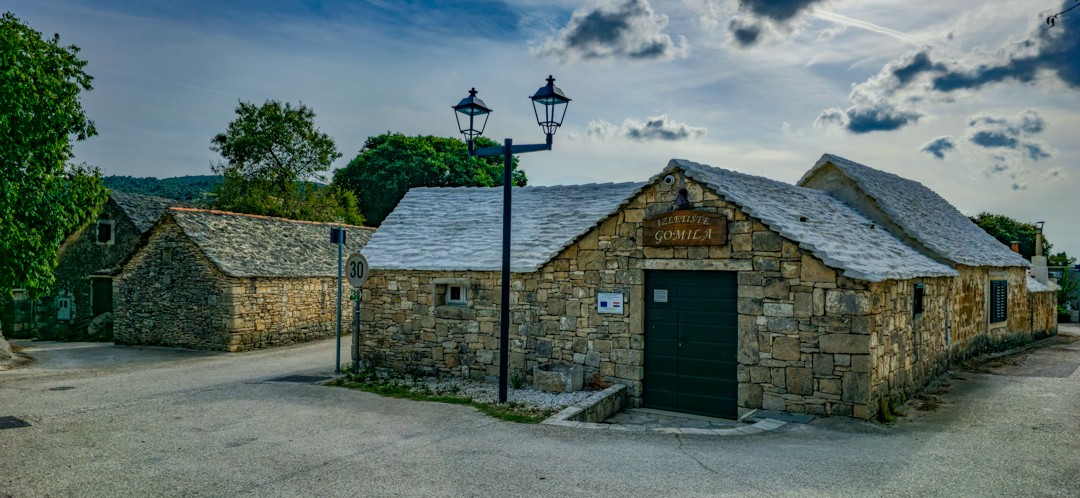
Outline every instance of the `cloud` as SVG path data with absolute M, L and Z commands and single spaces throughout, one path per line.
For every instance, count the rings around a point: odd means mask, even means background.
M 739 5 L 741 10 L 746 11 L 757 17 L 779 22 L 786 22 L 791 20 L 805 10 L 825 2 L 825 0 L 739 0 Z
M 952 136 L 943 136 L 934 139 L 924 145 L 920 150 L 920 151 L 928 153 L 944 161 L 945 153 L 955 150 L 957 146 L 956 141 Z
M 669 120 L 666 114 L 655 117 L 650 117 L 644 123 L 628 117 L 620 126 L 616 126 L 601 119 L 590 121 L 587 127 L 587 136 L 594 141 L 601 141 L 617 137 L 635 141 L 673 141 L 694 140 L 707 134 L 707 128 L 694 127 L 687 124 Z
M 993 115 L 985 112 L 976 114 L 968 118 L 965 139 L 978 148 L 974 150 L 983 156 L 982 161 L 988 165 L 983 173 L 989 178 L 1004 177 L 1010 179 L 1012 190 L 1022 190 L 1027 188 L 1031 173 L 1027 164 L 1052 157 L 1057 153 L 1046 143 L 1035 138 L 1047 128 L 1047 121 L 1034 109 L 1027 109 L 1010 116 Z M 1044 175 L 1043 180 L 1050 181 L 1054 179 Z M 1064 174 L 1057 170 L 1054 175 Z
M 574 12 L 566 27 L 560 30 L 554 38 L 550 38 L 542 45 L 531 50 L 534 55 L 551 58 L 564 63 L 578 61 L 603 61 L 617 59 L 647 62 L 664 61 L 687 56 L 689 49 L 685 37 L 680 37 L 680 43 L 675 43 L 669 35 L 661 33 L 668 23 L 668 16 L 654 13 L 647 0 L 627 0 L 622 3 L 606 2 L 596 7 L 579 9 Z
M 615 136 L 618 134 L 619 128 L 616 126 L 601 119 L 597 120 L 589 121 L 587 128 L 587 136 L 594 141 L 601 141 Z
M 728 28 L 732 35 L 734 41 L 740 48 L 747 48 L 756 45 L 761 36 L 763 25 L 748 23 L 742 19 L 733 19 L 728 23 Z
M 968 118 L 968 129 L 966 137 L 968 141 L 982 148 L 1000 150 L 997 154 L 1007 159 L 1010 155 L 1015 159 L 1036 161 L 1052 157 L 1054 152 L 1045 142 L 1034 140 L 1033 136 L 1040 133 L 1046 128 L 1046 120 L 1034 109 L 1027 109 L 1014 116 L 996 116 L 983 112 Z
M 735 2 L 720 0 L 705 0 L 698 2 L 702 11 L 701 19 L 703 26 L 714 26 L 718 24 L 718 18 L 725 9 L 733 14 L 726 26 L 735 45 L 740 48 L 751 48 L 769 38 L 785 34 L 789 35 L 797 30 L 799 26 L 806 19 L 801 14 L 827 2 L 829 0 L 739 0 Z M 720 3 L 736 4 L 733 8 L 721 9 Z
M 1062 168 L 1058 167 L 1050 169 L 1043 173 L 1042 178 L 1045 182 L 1050 182 L 1067 179 L 1067 175 Z
M 1022 40 L 1006 43 L 993 52 L 974 51 L 959 59 L 947 59 L 939 56 L 937 47 L 923 46 L 887 63 L 878 74 L 861 83 L 853 85 L 849 98 L 857 108 L 869 112 L 873 109 L 906 109 L 907 116 L 922 116 L 914 107 L 925 102 L 950 102 L 991 84 L 1010 82 L 1029 84 L 1042 80 L 1058 81 L 1074 91 L 1080 89 L 1080 16 L 1073 16 L 1052 28 L 1038 21 Z M 981 146 L 990 146 L 1004 139 L 1004 146 L 1009 146 L 1007 138 L 987 133 L 975 138 Z M 828 109 L 819 116 L 818 122 L 836 121 L 836 109 Z M 896 129 L 904 125 L 917 123 L 917 118 L 893 122 L 901 125 L 894 128 L 874 128 L 879 129 Z M 1029 153 L 1034 158 L 1042 153 L 1039 148 L 1030 148 Z M 1063 5 L 1069 6 L 1073 0 L 1066 0 Z M 854 133 L 861 133 L 856 129 L 848 129 Z M 851 108 L 846 113 L 853 114 Z
M 873 100 L 868 99 L 846 109 L 833 108 L 823 111 L 816 120 L 815 126 L 819 128 L 839 128 L 855 134 L 862 134 L 874 131 L 890 131 L 898 129 L 908 124 L 915 123 L 923 114 L 911 108 L 904 108 L 886 99 L 880 98 Z
M 652 141 L 656 140 L 671 141 L 690 140 L 704 136 L 708 131 L 704 128 L 693 127 L 686 124 L 668 120 L 667 114 L 656 117 L 651 117 L 643 123 L 628 118 L 623 124 L 623 133 L 626 138 L 639 141 Z

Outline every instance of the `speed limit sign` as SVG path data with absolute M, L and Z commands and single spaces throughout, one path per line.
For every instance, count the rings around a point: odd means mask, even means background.
M 367 280 L 369 276 L 369 265 L 365 256 L 357 252 L 350 255 L 346 261 L 345 270 L 346 278 L 350 285 L 357 288 L 361 287 Z

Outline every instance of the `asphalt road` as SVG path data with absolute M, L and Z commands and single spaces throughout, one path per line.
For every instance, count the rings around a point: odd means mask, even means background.
M 333 363 L 333 341 L 253 353 L 227 354 L 90 344 L 20 343 L 38 360 L 28 368 L 0 373 L 0 416 L 18 416 L 33 426 L 0 431 L 0 496 L 445 496 L 1080 496 L 1080 369 L 1080 337 L 1058 337 L 1036 350 L 953 374 L 938 410 L 910 416 L 891 426 L 834 418 L 750 436 L 718 437 L 599 431 L 511 423 L 492 419 L 468 407 L 394 399 L 338 388 L 265 381 L 285 374 L 326 372 Z

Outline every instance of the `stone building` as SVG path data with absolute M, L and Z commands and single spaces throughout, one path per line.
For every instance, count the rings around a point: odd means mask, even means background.
M 46 337 L 66 335 L 79 329 L 85 330 L 91 319 L 113 310 L 112 273 L 141 243 L 143 236 L 170 206 L 195 207 L 190 203 L 157 197 L 112 191 L 96 219 L 68 237 L 57 252 L 58 263 L 55 271 L 56 281 L 51 294 L 43 297 L 38 305 L 40 312 L 35 313 L 40 321 L 37 326 Z M 6 330 L 19 329 L 27 325 L 12 323 Z M 29 309 L 28 303 L 24 303 L 22 309 Z
M 535 366 L 551 362 L 581 365 L 587 373 L 626 385 L 634 405 L 732 418 L 754 408 L 870 418 L 884 400 L 910 395 L 948 367 L 949 362 L 996 343 L 1055 332 L 1052 291 L 1026 275 L 1026 262 L 975 226 L 935 193 L 916 183 L 826 154 L 798 186 L 676 159 L 646 183 L 515 188 L 509 368 L 528 376 Z M 497 375 L 500 286 L 500 188 L 411 189 L 364 249 L 373 269 L 361 300 L 362 359 L 377 367 L 447 373 L 478 379 Z
M 329 242 L 331 224 L 297 221 L 200 209 L 170 208 L 150 230 L 145 243 L 115 272 L 114 340 L 120 344 L 162 345 L 191 348 L 236 351 L 272 347 L 330 337 L 336 333 L 338 248 Z M 374 229 L 348 225 L 344 257 L 363 248 Z M 353 315 L 347 294 L 343 299 L 343 320 L 351 320 Z

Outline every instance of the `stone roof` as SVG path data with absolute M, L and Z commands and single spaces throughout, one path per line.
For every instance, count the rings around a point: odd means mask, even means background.
M 825 154 L 811 170 L 805 174 L 798 184 L 803 186 L 820 170 L 830 164 L 834 166 L 855 183 L 862 193 L 872 199 L 886 216 L 909 237 L 916 240 L 928 249 L 945 260 L 970 266 L 993 266 L 998 267 L 1031 266 L 1026 260 L 980 228 L 948 202 L 932 190 L 918 182 L 876 169 L 830 154 Z
M 955 270 L 924 255 L 907 245 L 894 235 L 853 208 L 824 192 L 683 160 L 672 160 L 661 175 L 677 168 L 682 169 L 687 176 L 708 186 L 727 200 L 741 205 L 743 211 L 822 260 L 828 266 L 841 270 L 845 276 L 870 281 L 958 275 Z
M 412 188 L 383 222 L 363 252 L 374 269 L 496 271 L 501 269 L 502 239 L 502 188 Z M 540 187 L 513 187 L 511 266 L 512 272 L 532 272 L 619 209 L 646 184 L 639 182 Z
M 347 225 L 299 221 L 202 209 L 174 208 L 168 210 L 169 215 L 212 263 L 227 275 L 235 277 L 318 277 L 337 276 L 338 248 L 329 242 L 331 226 L 344 226 L 347 230 L 346 245 L 343 252 L 344 256 L 360 251 L 370 239 L 374 229 Z
M 1038 280 L 1033 276 L 1029 274 L 1027 277 L 1027 290 L 1030 292 L 1057 292 L 1062 288 L 1057 283 L 1051 282 L 1044 284 Z
M 197 208 L 198 206 L 192 203 L 153 196 L 127 193 L 115 190 L 111 190 L 110 198 L 128 218 L 140 233 L 145 233 L 155 224 L 169 207 Z

